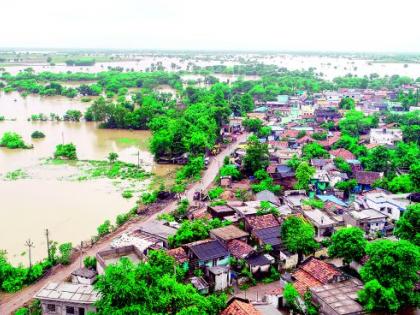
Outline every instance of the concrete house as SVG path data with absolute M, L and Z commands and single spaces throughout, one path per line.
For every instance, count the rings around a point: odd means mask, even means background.
M 378 211 L 373 209 L 367 209 L 359 211 L 351 211 L 343 215 L 344 223 L 352 226 L 359 227 L 369 234 L 384 230 L 387 216 Z
M 357 292 L 364 288 L 362 282 L 354 278 L 352 278 L 346 281 L 319 286 L 310 288 L 313 302 L 320 306 L 319 313 L 327 315 L 355 315 L 364 314 L 363 307 L 357 301 L 358 296 Z
M 130 246 L 125 246 L 117 248 L 113 248 L 97 252 L 96 256 L 97 262 L 97 270 L 98 274 L 103 274 L 105 269 L 109 265 L 118 263 L 120 259 L 124 257 L 129 259 L 134 263 L 138 263 L 144 261 L 145 257 L 143 253 L 134 245 L 128 245 Z
M 69 314 L 84 315 L 90 312 L 95 312 L 96 310 L 94 304 L 99 298 L 98 294 L 91 285 L 62 282 L 63 283 L 49 283 L 34 296 L 35 299 L 39 299 L 41 303 L 42 314 L 47 315 L 54 314 L 65 315 Z
M 370 143 L 372 144 L 387 145 L 393 145 L 396 143 L 394 142 L 402 141 L 402 131 L 401 129 L 393 128 L 374 128 L 370 130 Z
M 384 190 L 376 190 L 364 194 L 364 200 L 369 208 L 375 209 L 385 215 L 391 219 L 395 221 L 399 219 L 402 213 L 411 202 L 407 199 L 408 194 L 392 194 Z

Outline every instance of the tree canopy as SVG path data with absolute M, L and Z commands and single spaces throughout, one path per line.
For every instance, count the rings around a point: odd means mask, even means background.
M 217 315 L 227 302 L 225 294 L 217 295 L 213 294 L 207 297 L 203 296 L 190 284 L 184 284 L 180 281 L 184 272 L 175 266 L 175 260 L 162 251 L 151 251 L 147 262 L 136 264 L 127 259 L 121 259 L 119 263 L 107 267 L 104 275 L 100 275 L 95 285 L 96 290 L 100 293 L 100 298 L 96 304 L 98 314 L 142 314 L 146 315 L 157 314 L 192 314 Z

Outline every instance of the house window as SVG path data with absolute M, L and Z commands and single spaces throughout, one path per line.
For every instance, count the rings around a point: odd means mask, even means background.
M 75 310 L 74 307 L 67 306 L 66 309 L 66 314 L 75 314 Z
M 385 211 L 387 209 L 384 207 L 382 207 L 381 206 L 380 211 Z
M 56 312 L 56 305 L 54 304 L 47 304 L 47 311 L 50 312 Z
M 390 208 L 387 209 L 389 215 L 390 214 L 392 213 L 392 209 Z
M 374 224 L 377 226 L 378 226 L 378 223 Z
M 83 308 L 79 308 L 78 312 L 79 314 L 80 315 L 85 315 L 85 309 Z

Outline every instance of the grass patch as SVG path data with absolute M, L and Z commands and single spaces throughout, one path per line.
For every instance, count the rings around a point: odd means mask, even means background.
M 133 196 L 133 192 L 130 190 L 126 190 L 122 192 L 122 197 L 128 199 L 132 198 Z
M 90 167 L 86 171 L 86 178 L 96 178 L 105 177 L 111 179 L 129 179 L 142 180 L 151 175 L 146 172 L 141 168 L 138 168 L 135 164 L 118 161 L 111 164 L 107 161 L 87 161 Z
M 117 143 L 135 146 L 139 147 L 137 148 L 148 150 L 149 148 L 150 139 L 148 138 L 136 139 L 138 138 L 130 138 L 122 137 L 124 138 L 119 138 L 115 141 L 117 141 Z
M 20 169 L 17 169 L 17 170 L 9 172 L 5 175 L 5 179 L 8 180 L 17 180 L 27 178 L 29 177 L 27 173 L 24 171 Z

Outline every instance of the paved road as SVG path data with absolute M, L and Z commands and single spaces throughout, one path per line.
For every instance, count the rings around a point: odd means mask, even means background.
M 33 284 L 16 293 L 3 295 L 0 302 L 0 315 L 11 314 L 15 310 L 31 300 L 36 293 L 49 282 L 61 282 L 71 274 L 71 272 L 79 268 L 79 258 L 74 262 L 67 266 L 61 266 L 53 271 L 52 273 Z M 247 134 L 241 134 L 236 142 L 232 144 L 215 157 L 213 157 L 207 169 L 204 173 L 201 181 L 191 185 L 185 193 L 187 198 L 191 203 L 195 191 L 201 189 L 205 190 L 209 187 L 218 173 L 219 169 L 223 163 L 224 158 L 236 149 L 240 143 L 246 140 Z M 142 225 L 155 219 L 159 214 L 174 210 L 176 206 L 176 202 L 172 202 L 159 212 L 136 220 L 125 225 L 118 230 L 109 237 L 96 244 L 91 248 L 84 252 L 84 256 L 94 256 L 97 252 L 108 248 L 112 239 L 132 230 L 138 229 Z

